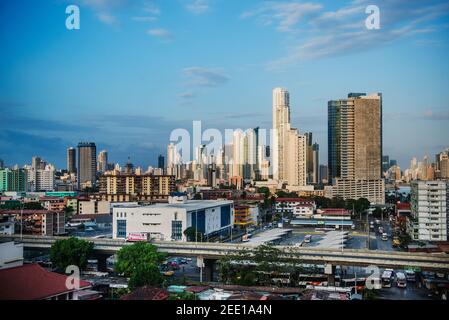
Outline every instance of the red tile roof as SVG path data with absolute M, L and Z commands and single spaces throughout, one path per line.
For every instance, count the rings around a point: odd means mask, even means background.
M 345 209 L 335 208 L 327 208 L 323 209 L 320 210 L 322 210 L 322 214 L 327 215 L 350 215 L 350 213 L 349 211 Z
M 313 203 L 314 201 L 312 200 L 300 198 L 276 198 L 275 201 L 278 202 L 300 202 Z
M 48 271 L 37 264 L 25 264 L 27 265 L 0 270 L 0 300 L 40 300 L 59 295 L 65 293 L 75 291 L 74 289 L 67 289 L 66 284 L 67 276 Z M 92 286 L 89 282 L 81 280 L 80 283 L 80 288 L 87 288 Z
M 121 297 L 121 300 L 167 300 L 169 296 L 168 292 L 166 290 L 154 287 L 148 286 L 144 286 L 146 287 L 141 287 L 136 289 L 132 292 L 128 294 Z
M 61 212 L 63 211 L 49 210 L 41 209 L 37 210 L 29 209 L 24 209 L 22 213 L 24 215 L 35 215 L 52 214 L 56 214 Z M 21 210 L 0 210 L 0 215 L 4 214 L 8 214 L 19 215 L 21 214 Z

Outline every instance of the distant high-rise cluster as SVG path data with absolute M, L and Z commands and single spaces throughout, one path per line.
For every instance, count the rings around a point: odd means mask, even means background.
M 202 184 L 214 187 L 221 183 L 234 185 L 239 188 L 247 181 L 262 181 L 271 179 L 285 185 L 300 187 L 306 185 L 308 180 L 312 183 L 319 183 L 319 149 L 318 144 L 310 142 L 310 172 L 307 172 L 307 139 L 305 135 L 299 134 L 298 130 L 291 127 L 290 118 L 289 94 L 287 90 L 282 88 L 274 88 L 273 93 L 273 106 L 272 151 L 268 145 L 267 140 L 270 130 L 262 130 L 258 127 L 245 130 L 237 129 L 233 131 L 229 141 L 225 141 L 218 150 L 207 150 L 208 146 L 203 144 L 195 146 L 193 151 L 194 155 L 193 159 L 183 159 L 173 143 L 168 144 L 167 153 L 166 173 L 175 175 L 179 179 L 192 179 Z
M 418 161 L 416 157 L 411 160 L 409 168 L 404 171 L 403 181 L 409 182 L 415 180 L 432 180 L 436 179 L 447 180 L 449 179 L 449 148 L 448 148 L 435 155 L 435 162 L 432 162 L 426 154 L 423 158 L 422 161 Z

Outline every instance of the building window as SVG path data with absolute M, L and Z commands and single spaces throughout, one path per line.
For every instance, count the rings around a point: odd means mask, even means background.
M 126 239 L 126 220 L 117 220 L 117 238 L 121 238 Z
M 181 240 L 182 238 L 182 221 L 178 221 L 174 220 L 173 222 L 172 220 L 172 237 L 170 237 L 174 240 Z

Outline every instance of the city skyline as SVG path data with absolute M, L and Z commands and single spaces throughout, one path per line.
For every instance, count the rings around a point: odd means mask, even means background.
M 32 156 L 41 156 L 59 168 L 65 168 L 67 148 L 76 146 L 79 141 L 94 141 L 99 150 L 107 150 L 111 161 L 125 164 L 129 155 L 134 164 L 144 167 L 157 165 L 157 156 L 165 153 L 171 130 L 178 128 L 192 129 L 192 120 L 202 120 L 203 128 L 271 128 L 271 90 L 279 86 L 288 88 L 291 96 L 291 124 L 302 133 L 312 132 L 315 140 L 320 146 L 320 159 L 327 159 L 327 101 L 343 97 L 349 92 L 383 92 L 384 153 L 397 160 L 401 168 L 406 168 L 411 158 L 427 154 L 431 157 L 447 147 L 445 137 L 449 136 L 447 95 L 449 63 L 445 56 L 449 43 L 448 4 L 442 1 L 431 1 L 427 3 L 396 1 L 377 1 L 381 11 L 381 29 L 374 31 L 363 29 L 365 1 L 332 3 L 328 1 L 310 2 L 287 1 L 277 7 L 269 2 L 249 1 L 244 3 L 205 0 L 206 5 L 194 7 L 191 0 L 164 2 L 94 1 L 72 1 L 81 7 L 81 30 L 69 32 L 64 26 L 66 1 L 50 2 L 37 4 L 29 1 L 2 3 L 1 18 L 6 30 L 16 31 L 0 33 L 0 40 L 6 49 L 0 62 L 0 107 L 4 121 L 0 130 L 0 157 L 8 165 L 28 163 Z M 328 38 L 322 38 L 330 26 L 335 26 Z M 343 37 L 347 30 L 355 34 L 350 40 Z M 402 8 L 400 17 L 396 15 L 398 7 Z M 303 48 L 299 55 L 295 50 L 298 46 Z M 343 21 L 354 22 L 352 28 Z

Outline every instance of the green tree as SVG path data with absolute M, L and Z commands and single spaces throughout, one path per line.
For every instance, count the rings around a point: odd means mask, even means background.
M 74 209 L 72 206 L 67 206 L 64 208 L 65 218 L 67 220 L 68 220 L 72 218 L 75 210 Z
M 116 272 L 130 278 L 128 286 L 132 290 L 138 287 L 149 285 L 161 285 L 163 281 L 163 277 L 160 271 L 160 265 L 165 259 L 166 255 L 157 251 L 157 248 L 152 244 L 144 242 L 137 242 L 135 244 L 123 247 L 117 254 L 117 262 L 115 268 Z
M 52 245 L 50 253 L 50 260 L 57 268 L 61 270 L 65 270 L 69 265 L 73 265 L 77 266 L 82 270 L 86 268 L 88 258 L 91 254 L 94 246 L 94 243 L 73 237 L 70 238 L 61 240 L 58 240 Z
M 193 227 L 189 227 L 183 232 L 186 237 L 188 241 L 193 242 L 203 242 L 203 239 L 205 239 L 204 235 L 202 232 L 198 231 Z

